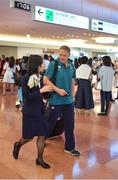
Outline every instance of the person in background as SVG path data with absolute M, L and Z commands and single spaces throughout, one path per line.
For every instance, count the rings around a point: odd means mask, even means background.
M 110 98 L 110 93 L 112 89 L 113 81 L 114 73 L 115 73 L 111 65 L 111 58 L 109 56 L 105 56 L 101 59 L 103 60 L 103 64 L 99 70 L 98 73 L 98 80 L 100 80 L 101 85 L 101 89 L 100 93 L 101 97 L 101 112 L 97 114 L 100 115 L 107 115 L 109 110 Z
M 9 58 L 7 57 L 6 56 L 5 61 L 3 68 L 2 74 L 4 77 L 5 72 L 9 65 Z M 8 83 L 6 83 L 6 88 L 5 86 L 6 90 L 6 91 L 10 91 L 10 84 Z
M 115 87 L 117 92 L 116 93 L 115 101 L 116 100 L 118 100 L 118 64 L 116 60 L 115 63 L 115 74 L 114 87 Z
M 20 63 L 19 59 L 16 59 L 15 68 L 16 68 L 16 72 L 20 77 L 21 73 Z
M 49 62 L 55 61 L 54 60 L 54 59 L 50 54 L 48 57 Z
M 18 100 L 16 101 L 16 105 L 15 105 L 18 111 L 18 109 L 21 109 L 22 111 L 23 99 L 22 94 L 21 81 L 21 70 L 20 63 L 20 59 L 16 59 L 15 70 L 16 68 L 16 79 L 17 79 L 15 83 L 16 86 L 18 86 Z
M 49 66 L 50 62 L 48 59 L 48 55 L 46 54 L 44 54 L 44 58 L 43 61 L 45 66 L 45 70 L 47 70 L 48 66 Z
M 110 102 L 114 102 L 116 100 L 113 99 L 112 90 L 110 93 Z M 114 63 L 112 62 L 111 61 L 111 66 L 115 72 L 115 70 Z M 114 73 L 114 77 L 113 82 L 115 79 L 115 75 Z
M 27 69 L 28 66 L 28 62 L 29 58 L 28 56 L 23 56 L 23 58 L 21 64 L 21 72 L 22 76 L 26 74 L 27 72 L 28 67 Z
M 4 67 L 5 73 L 3 79 L 3 94 L 1 95 L 5 95 L 6 91 L 6 87 L 7 83 L 10 85 L 11 95 L 13 92 L 14 82 L 14 78 L 13 73 L 15 73 L 15 60 L 13 56 L 12 55 L 9 59 L 8 65 L 6 62 L 6 65 Z
M 52 91 L 52 90 L 51 86 L 45 86 L 41 88 L 40 87 L 39 79 L 38 79 L 40 72 L 44 71 L 44 66 L 43 61 L 41 56 L 35 55 L 31 55 L 29 59 L 29 64 L 28 73 L 23 76 L 21 80 L 21 84 L 23 97 L 23 107 L 22 111 L 23 115 L 22 123 L 22 136 L 18 142 L 15 142 L 13 150 L 13 157 L 16 159 L 18 159 L 19 153 L 20 150 L 23 145 L 29 142 L 36 136 L 37 136 L 37 140 L 36 144 L 37 148 L 37 154 L 36 165 L 39 165 L 46 169 L 50 168 L 50 164 L 49 166 L 43 159 L 43 155 L 45 143 L 45 137 L 47 133 L 47 124 L 44 115 L 45 110 L 44 108 L 44 104 L 42 98 L 41 93 L 48 92 Z
M 4 76 L 3 75 L 3 74 L 2 71 L 3 73 L 3 69 L 5 62 L 5 55 L 3 55 L 1 56 L 0 65 L 0 75 Z
M 92 69 L 92 60 L 93 62 L 92 58 L 89 58 L 87 63 Z
M 76 57 L 74 60 L 74 65 L 77 70 L 78 67 L 78 59 Z
M 0 77 L 2 74 L 2 61 L 0 57 Z
M 6 57 L 5 60 L 4 66 L 8 66 L 9 62 L 9 57 Z
M 44 84 L 53 86 L 54 92 L 49 100 L 50 108 L 50 114 L 48 120 L 49 133 L 48 134 L 50 135 L 52 131 L 53 131 L 57 120 L 60 115 L 62 114 L 64 121 L 65 141 L 65 148 L 64 152 L 67 153 L 68 153 L 74 156 L 80 156 L 80 152 L 75 149 L 75 145 L 74 128 L 74 113 L 73 94 L 75 85 L 74 81 L 75 75 L 75 69 L 73 64 L 68 60 L 70 55 L 70 48 L 67 46 L 61 46 L 59 52 L 59 57 L 57 60 L 58 65 L 58 69 L 56 75 L 56 80 L 54 85 L 51 81 L 54 71 L 55 66 L 55 62 L 50 63 L 48 68 L 45 74 L 44 79 Z
M 76 76 L 78 88 L 75 96 L 75 108 L 79 109 L 80 110 L 86 110 L 87 112 L 87 114 L 89 114 L 89 110 L 94 108 L 94 106 L 92 90 L 91 82 L 92 78 L 92 68 L 87 64 L 88 60 L 89 59 L 85 56 L 81 57 L 81 65 L 77 68 L 76 72 Z

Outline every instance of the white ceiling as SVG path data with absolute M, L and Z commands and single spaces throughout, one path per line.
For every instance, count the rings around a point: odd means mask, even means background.
M 13 8 L 10 8 L 10 0 L 0 0 L 0 34 L 8 34 L 12 35 L 27 36 L 25 35 L 30 33 L 31 37 L 44 38 L 57 39 L 61 40 L 66 39 L 73 39 L 77 38 L 84 39 L 88 40 L 88 44 L 89 43 L 95 42 L 91 39 L 94 37 L 105 36 L 109 36 L 117 38 L 117 36 L 115 36 L 107 34 L 103 34 L 86 30 L 84 30 L 76 28 L 72 28 L 68 27 L 49 24 L 42 23 L 40 22 L 32 21 L 32 14 L 31 12 L 27 12 Z M 37 5 L 50 8 L 68 12 L 84 16 L 88 16 L 88 17 L 106 21 L 118 24 L 118 0 L 20 0 L 23 2 L 31 4 L 32 6 Z

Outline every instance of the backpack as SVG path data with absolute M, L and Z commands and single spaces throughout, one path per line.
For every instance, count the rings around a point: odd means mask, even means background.
M 61 135 L 63 133 L 64 129 L 64 121 L 62 115 L 61 115 L 57 118 L 55 126 L 52 132 L 51 131 L 51 135 L 50 133 L 47 138 L 50 138 Z M 45 106 L 45 117 L 49 125 L 50 121 L 49 123 L 49 119 L 48 117 L 50 116 L 51 108 L 48 102 L 48 100 Z M 51 80 L 53 83 L 54 84 L 55 84 L 57 71 L 58 69 L 58 61 L 55 61 L 55 65 L 53 75 L 51 79 Z M 46 99 L 50 98 L 53 93 L 53 92 L 49 93 L 44 93 L 44 95 L 45 99 Z

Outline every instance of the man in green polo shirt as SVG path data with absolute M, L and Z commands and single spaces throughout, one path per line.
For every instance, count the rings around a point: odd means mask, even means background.
M 50 64 L 45 74 L 44 79 L 44 84 L 50 85 L 53 87 L 54 91 L 54 92 L 50 99 L 49 98 L 50 109 L 51 107 L 51 112 L 48 120 L 49 124 L 49 133 L 50 135 L 54 128 L 55 127 L 56 121 L 60 115 L 61 114 L 62 114 L 64 121 L 65 141 L 65 147 L 64 152 L 68 153 L 74 156 L 80 156 L 80 152 L 76 150 L 75 151 L 75 146 L 74 127 L 74 111 L 73 98 L 74 86 L 75 70 L 74 66 L 68 59 L 70 55 L 70 48 L 67 46 L 61 46 L 59 52 L 59 59 L 57 60 L 58 64 L 58 68 L 57 70 L 55 83 L 54 85 L 51 81 L 54 72 L 55 66 L 55 62 L 50 63 Z

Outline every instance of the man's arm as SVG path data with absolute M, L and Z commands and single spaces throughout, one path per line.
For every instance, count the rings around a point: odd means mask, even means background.
M 50 85 L 52 87 L 55 92 L 56 92 L 61 96 L 65 96 L 69 94 L 63 89 L 61 89 L 56 86 L 50 81 L 49 77 L 45 76 L 44 75 L 43 81 L 45 85 Z
M 72 96 L 75 97 L 76 91 L 77 90 L 75 86 L 75 78 L 77 78 L 76 73 L 77 71 L 73 65 L 74 70 L 72 80 Z
M 75 97 L 75 81 L 76 80 L 72 79 L 72 96 Z

